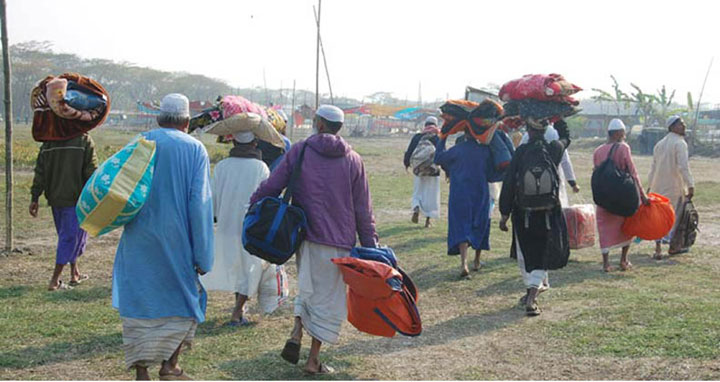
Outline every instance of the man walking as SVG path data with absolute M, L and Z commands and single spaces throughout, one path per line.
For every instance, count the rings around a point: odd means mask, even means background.
M 149 380 L 148 367 L 153 363 L 161 363 L 160 380 L 189 379 L 177 362 L 183 345 L 191 345 L 198 323 L 204 322 L 207 297 L 198 277 L 211 270 L 213 263 L 213 215 L 211 195 L 209 157 L 203 144 L 185 133 L 189 124 L 189 101 L 182 94 L 169 94 L 163 98 L 157 119 L 159 128 L 144 134 L 145 138 L 156 142 L 156 161 L 152 186 L 145 205 L 133 221 L 126 225 L 117 249 L 113 273 L 113 306 L 118 310 L 122 320 L 125 363 L 128 368 L 135 368 L 137 380 Z
M 304 328 L 310 335 L 312 340 L 310 354 L 303 370 L 309 374 L 326 374 L 334 370 L 319 361 L 319 354 L 322 343 L 337 344 L 341 326 L 347 315 L 346 288 L 340 270 L 330 259 L 349 256 L 351 248 L 356 245 L 356 232 L 362 246 L 374 247 L 378 244 L 368 183 L 362 158 L 338 134 L 344 121 L 344 114 L 341 109 L 330 105 L 322 105 L 317 110 L 313 124 L 314 134 L 305 140 L 295 144 L 272 173 L 251 198 L 251 205 L 266 196 L 277 197 L 288 184 L 293 169 L 304 149 L 304 158 L 300 168 L 300 175 L 293 191 L 293 202 L 305 211 L 308 221 L 307 236 L 296 257 L 298 265 L 298 295 L 295 301 L 295 326 L 281 354 L 287 362 L 298 363 Z
M 685 140 L 686 126 L 682 118 L 676 114 L 667 119 L 666 125 L 669 131 L 667 135 L 655 145 L 653 152 L 653 160 L 649 176 L 648 190 L 667 197 L 676 212 L 680 211 L 685 201 L 694 198 L 694 180 L 688 164 L 688 146 Z M 662 243 L 669 244 L 676 230 L 679 219 L 676 219 L 675 225 L 667 236 L 661 240 L 656 241 L 654 259 L 658 260 L 662 259 Z M 673 255 L 682 252 L 682 248 L 670 248 L 668 254 Z
M 525 306 L 527 316 L 537 316 L 541 312 L 535 300 L 547 281 L 548 271 L 565 267 L 569 256 L 569 246 L 566 222 L 563 216 L 559 195 L 560 178 L 557 171 L 564 152 L 570 142 L 567 124 L 562 120 L 554 123 L 560 139 L 549 142 L 544 137 L 548 121 L 538 121 L 528 118 L 526 122 L 528 128 L 529 142 L 519 146 L 513 157 L 502 186 L 499 206 L 502 217 L 499 225 L 502 231 L 508 231 L 507 223 L 512 213 L 513 241 L 511 247 L 511 257 L 516 258 L 526 287 L 526 294 L 520 299 Z
M 426 217 L 425 226 L 427 228 L 431 226 L 431 218 L 439 218 L 440 194 L 440 173 L 438 169 L 437 173 L 427 175 L 423 174 L 414 176 L 414 182 L 411 206 L 413 212 L 411 222 L 418 224 L 420 212 Z M 415 134 L 412 138 L 404 155 L 404 163 L 406 170 L 411 166 L 411 159 L 419 143 L 424 140 L 429 141 L 434 148 L 439 140 L 438 135 L 440 131 L 438 127 L 438 121 L 436 117 L 430 116 L 426 118 L 424 129 L 421 133 Z M 433 160 L 432 154 L 428 159 Z
M 87 275 L 81 273 L 78 266 L 78 258 L 84 253 L 87 237 L 87 233 L 80 228 L 75 209 L 79 197 L 85 184 L 97 168 L 97 158 L 93 140 L 87 133 L 69 140 L 44 142 L 40 149 L 34 170 L 35 174 L 31 191 L 31 203 L 29 207 L 29 212 L 32 217 L 38 217 L 39 199 L 43 192 L 52 210 L 53 216 L 58 238 L 55 268 L 48 287 L 49 292 L 69 288 L 89 279 Z M 66 264 L 71 264 L 71 272 L 69 285 L 61 281 L 60 277 Z

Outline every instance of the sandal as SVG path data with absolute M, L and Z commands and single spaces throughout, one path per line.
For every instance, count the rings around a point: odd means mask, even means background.
M 168 381 L 187 380 L 193 380 L 193 378 L 186 374 L 185 374 L 183 369 L 181 369 L 179 374 L 161 374 L 159 375 L 159 379 L 163 381 Z
M 537 316 L 541 314 L 541 310 L 537 304 L 538 303 L 534 303 L 530 306 L 526 306 L 526 316 L 532 317 Z
M 661 253 L 656 253 L 653 255 L 653 259 L 656 260 L 662 260 L 663 258 Z
M 607 273 L 614 271 L 614 268 L 612 266 L 608 265 L 603 267 L 603 271 Z
M 330 366 L 328 366 L 322 363 L 321 362 L 317 371 L 313 371 L 305 369 L 304 368 L 304 373 L 307 375 L 324 375 L 331 374 L 335 373 L 335 369 Z
M 300 351 L 301 347 L 300 343 L 296 340 L 292 339 L 288 339 L 281 353 L 281 357 L 288 362 L 292 364 L 297 364 L 299 360 Z
M 70 286 L 76 286 L 87 280 L 89 280 L 89 275 L 85 274 L 81 274 L 78 279 L 79 280 L 71 280 L 69 283 Z
M 59 280 L 57 287 L 52 287 L 48 288 L 48 291 L 53 291 L 51 292 L 62 290 L 71 290 L 74 288 L 73 287 L 65 283 L 61 280 Z
M 459 277 L 460 277 L 461 280 L 469 280 L 471 279 L 471 275 L 470 275 L 469 271 L 462 271 Z
M 632 263 L 630 263 L 629 261 L 625 263 L 620 263 L 620 267 L 621 271 L 628 271 L 632 269 L 633 267 Z
M 243 327 L 250 326 L 253 324 L 247 318 L 243 317 L 238 321 L 234 321 L 232 320 L 225 324 L 225 326 L 232 327 Z

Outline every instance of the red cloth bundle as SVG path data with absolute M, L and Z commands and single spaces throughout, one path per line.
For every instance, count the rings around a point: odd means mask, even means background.
M 555 73 L 547 75 L 540 74 L 530 75 L 526 75 L 518 79 L 510 81 L 503 85 L 499 93 L 499 97 L 505 102 L 512 100 L 518 100 L 530 98 L 543 101 L 551 101 L 567 103 L 577 105 L 578 101 L 569 96 L 582 90 L 583 89 L 569 82 L 561 75 Z
M 629 236 L 635 236 L 644 240 L 660 240 L 668 234 L 674 225 L 675 221 L 675 214 L 673 206 L 670 204 L 669 199 L 661 195 L 649 192 L 648 197 L 650 205 L 641 205 L 633 216 L 627 218 L 623 224 L 622 229 L 623 233 Z

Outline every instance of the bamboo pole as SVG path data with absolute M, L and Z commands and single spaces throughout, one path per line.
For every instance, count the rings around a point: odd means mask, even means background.
M 714 56 L 710 62 L 704 80 L 698 100 L 696 110 L 696 114 L 694 119 L 692 139 L 693 145 L 696 143 L 697 129 L 698 129 L 697 124 L 698 122 L 700 109 L 702 98 L 708 77 L 714 60 Z
M 320 49 L 322 54 L 324 66 L 328 83 L 329 90 L 330 94 L 331 102 L 334 106 L 334 98 L 328 67 L 326 59 L 326 55 L 324 49 L 324 45 L 322 41 L 322 37 L 320 36 L 319 35 L 319 39 Z M 318 15 L 315 10 L 315 9 L 314 5 L 313 7 L 315 18 L 316 23 L 318 23 L 318 29 L 319 27 L 319 22 Z
M 316 25 L 317 29 L 316 52 L 316 77 L 315 98 L 315 105 L 316 111 L 319 106 L 319 70 L 320 48 L 320 24 L 321 0 L 318 0 L 318 4 L 317 21 Z
M 13 248 L 13 194 L 12 131 L 12 115 L 11 92 L 11 67 L 9 55 L 7 23 L 6 0 L 0 0 L 0 21 L 2 25 L 1 35 L 3 56 L 4 90 L 5 120 L 5 140 L 6 154 L 5 158 L 6 178 L 6 232 L 5 251 L 10 252 Z

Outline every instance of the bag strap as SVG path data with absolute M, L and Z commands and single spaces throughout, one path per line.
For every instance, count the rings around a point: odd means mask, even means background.
M 611 160 L 612 160 L 612 157 L 619 144 L 618 143 L 614 143 L 613 146 L 612 146 L 607 158 L 606 157 L 606 161 Z
M 283 196 L 283 203 L 289 203 L 291 198 L 298 178 L 300 174 L 301 165 L 304 158 L 305 151 L 307 147 L 307 142 L 305 142 L 302 147 L 301 152 L 296 163 L 294 164 L 292 172 L 285 192 Z

